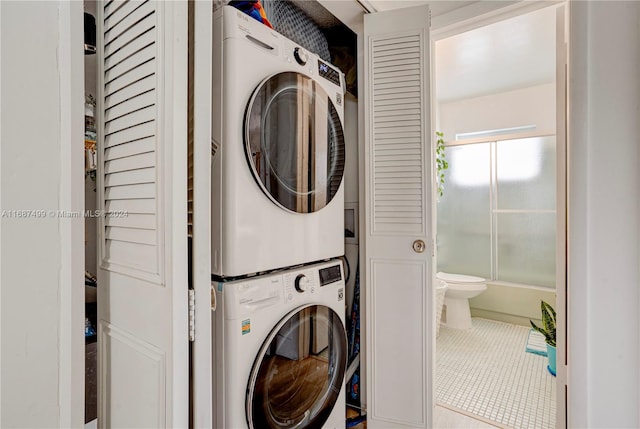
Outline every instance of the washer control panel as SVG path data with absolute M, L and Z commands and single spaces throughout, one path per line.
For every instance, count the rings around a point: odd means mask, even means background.
M 317 269 L 315 270 L 302 270 L 290 273 L 284 274 L 284 289 L 285 301 L 290 301 L 296 299 L 297 296 L 308 293 L 313 294 L 317 291 L 319 286 L 318 282 Z
M 340 263 L 336 263 L 329 265 L 325 264 L 322 268 L 313 267 L 306 269 L 302 269 L 287 273 L 283 275 L 283 285 L 285 302 L 291 301 L 304 294 L 313 294 L 320 293 L 322 287 L 344 281 Z
M 307 276 L 303 274 L 300 274 L 295 278 L 294 285 L 297 292 L 302 293 L 306 291 L 309 284 L 309 280 Z
M 342 273 L 339 265 L 334 265 L 319 270 L 319 274 L 320 284 L 321 287 L 342 280 Z

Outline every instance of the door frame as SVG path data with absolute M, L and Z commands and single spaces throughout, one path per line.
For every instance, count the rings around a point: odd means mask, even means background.
M 59 313 L 60 332 L 59 345 L 59 427 L 75 427 L 79 423 L 84 424 L 85 394 L 85 340 L 83 327 L 85 318 L 85 291 L 83 277 L 85 263 L 84 222 L 67 221 L 63 220 L 59 222 L 61 255 Z M 59 32 L 60 104 L 61 108 L 60 127 L 61 156 L 60 161 L 60 208 L 67 208 L 75 213 L 84 213 L 84 179 L 78 180 L 84 170 L 82 162 L 84 126 L 83 114 L 84 108 L 84 57 L 82 51 L 75 48 L 78 41 L 84 41 L 83 19 L 84 3 L 59 1 Z
M 568 103 L 567 88 L 568 49 L 566 44 L 564 52 L 556 51 L 556 78 L 563 75 L 566 80 L 556 79 L 556 106 L 564 105 L 564 111 L 556 110 L 556 193 L 556 307 L 560 316 L 557 320 L 557 342 L 556 427 L 567 427 L 567 369 L 568 365 L 567 352 L 567 299 L 567 240 L 568 207 L 567 194 L 567 173 L 568 169 L 567 150 L 568 143 L 567 132 Z M 495 10 L 479 11 L 476 5 L 469 6 L 438 17 L 433 17 L 431 32 L 431 94 L 435 94 L 435 43 L 440 40 L 492 24 L 550 7 L 564 10 L 556 15 L 556 29 L 564 33 L 566 43 L 567 37 L 570 2 L 562 0 L 558 1 L 520 2 Z M 437 193 L 432 193 L 432 229 L 437 232 Z M 436 119 L 436 109 L 435 98 L 431 97 L 432 129 L 435 129 Z M 559 100 L 558 93 L 564 94 L 564 100 Z M 432 142 L 432 153 L 435 153 L 435 142 Z M 432 289 L 432 298 L 435 302 L 435 289 Z M 434 250 L 433 263 L 436 267 L 436 258 Z M 469 14 L 465 16 L 464 9 L 469 9 Z M 563 56 L 566 63 L 560 65 Z M 556 48 L 559 42 L 556 36 Z M 475 6 L 477 10 L 470 10 Z
M 0 7 L 3 23 L 0 36 L 3 63 L 0 70 L 3 74 L 2 100 L 13 105 L 0 115 L 3 143 L 0 149 L 2 160 L 2 209 L 29 212 L 20 220 L 5 216 L 0 225 L 3 256 L 0 261 L 6 267 L 1 280 L 3 305 L 2 322 L 9 328 L 2 333 L 2 381 L 7 388 L 0 404 L 1 421 L 7 426 L 81 427 L 84 423 L 84 368 L 85 364 L 84 311 L 84 223 L 84 193 L 83 138 L 84 132 L 83 3 L 58 0 L 48 2 L 45 8 L 34 2 L 3 3 Z M 51 256 L 48 264 L 41 264 L 38 258 L 45 253 Z M 31 37 L 30 27 L 38 27 L 38 37 Z M 46 121 L 32 119 L 44 114 L 50 115 Z M 27 65 L 35 60 L 39 62 L 36 68 Z M 41 173 L 37 178 L 32 174 L 37 169 Z M 37 133 L 31 130 L 37 122 Z M 46 38 L 46 43 L 39 43 L 41 38 Z

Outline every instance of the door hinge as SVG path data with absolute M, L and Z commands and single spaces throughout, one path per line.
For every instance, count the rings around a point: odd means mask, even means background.
M 195 340 L 195 289 L 188 289 L 188 318 L 189 328 L 188 326 L 189 332 L 189 341 L 192 342 Z

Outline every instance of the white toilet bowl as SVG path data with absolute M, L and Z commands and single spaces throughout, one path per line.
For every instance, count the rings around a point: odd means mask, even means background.
M 472 327 L 469 303 L 468 299 L 478 296 L 487 289 L 486 280 L 479 277 L 464 275 L 439 272 L 435 275 L 437 279 L 446 282 L 447 288 L 445 296 L 446 316 L 445 326 L 457 329 L 469 329 Z
M 441 280 L 437 280 L 435 289 L 436 301 L 436 337 L 440 336 L 439 335 L 440 327 L 442 322 L 441 319 L 445 298 L 447 287 L 447 283 Z

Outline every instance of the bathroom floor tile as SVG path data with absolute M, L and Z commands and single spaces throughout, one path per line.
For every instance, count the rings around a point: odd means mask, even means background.
M 522 429 L 543 429 L 555 427 L 556 403 L 556 379 L 546 371 L 547 357 L 526 353 L 525 349 L 529 328 L 485 319 L 472 318 L 473 326 L 470 330 L 458 330 L 441 326 L 436 348 L 436 401 L 447 406 L 454 407 L 495 422 L 500 426 Z

